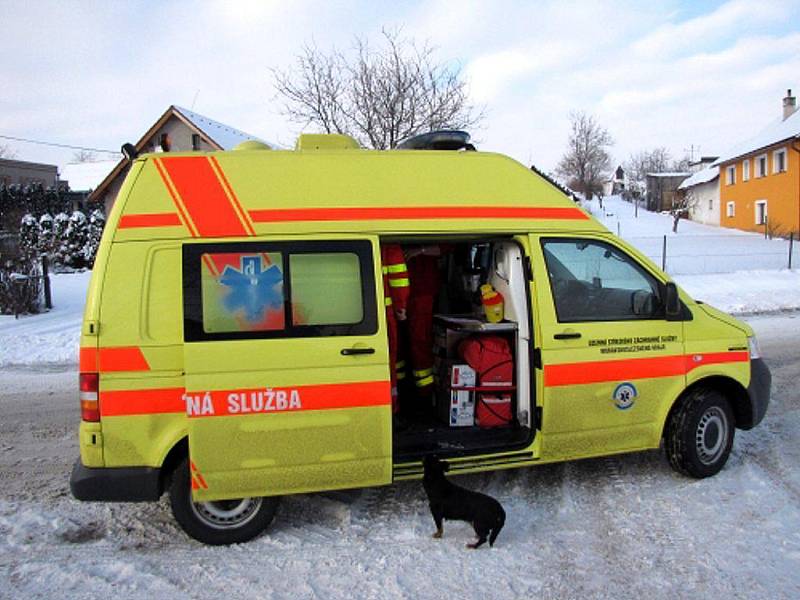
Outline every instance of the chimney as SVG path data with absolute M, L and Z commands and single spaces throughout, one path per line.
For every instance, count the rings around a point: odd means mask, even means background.
M 796 101 L 796 97 L 792 96 L 791 89 L 788 89 L 786 97 L 783 98 L 783 119 L 784 121 L 792 115 L 797 110 Z

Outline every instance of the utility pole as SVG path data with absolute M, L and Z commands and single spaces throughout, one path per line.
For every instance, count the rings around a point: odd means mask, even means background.
M 700 147 L 699 145 L 695 146 L 694 144 L 690 144 L 689 148 L 684 148 L 684 153 L 688 155 L 689 159 L 690 163 L 695 161 L 694 156 L 695 151 L 699 153 Z

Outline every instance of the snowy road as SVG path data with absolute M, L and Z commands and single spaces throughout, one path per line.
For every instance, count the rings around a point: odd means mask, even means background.
M 800 598 L 800 364 L 796 334 L 800 329 L 800 314 L 751 318 L 774 378 L 772 403 L 764 423 L 753 431 L 737 433 L 733 454 L 724 472 L 709 480 L 695 481 L 673 474 L 660 451 L 457 478 L 458 483 L 493 494 L 505 507 L 509 517 L 494 549 L 465 550 L 472 531 L 464 524 L 446 523 L 444 540 L 431 540 L 434 528 L 420 484 L 413 482 L 340 496 L 302 496 L 285 499 L 269 533 L 246 545 L 210 549 L 187 539 L 173 522 L 165 504 L 81 504 L 69 498 L 67 477 L 76 452 L 77 398 L 74 372 L 3 371 L 0 382 L 0 597 L 131 598 L 448 598 L 655 598 L 710 597 Z

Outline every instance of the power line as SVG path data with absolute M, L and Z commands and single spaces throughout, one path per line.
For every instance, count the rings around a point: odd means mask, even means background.
M 105 149 L 101 149 L 85 147 L 35 140 L 28 139 L 5 135 L 0 134 L 0 138 L 49 146 L 71 149 L 106 153 L 118 155 L 122 153 L 118 151 L 113 151 Z

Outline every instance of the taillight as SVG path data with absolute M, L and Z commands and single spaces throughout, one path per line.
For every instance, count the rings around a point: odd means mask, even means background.
M 92 422 L 100 422 L 99 399 L 99 374 L 95 372 L 89 372 L 87 373 L 80 373 L 79 380 L 81 415 L 82 420 Z

